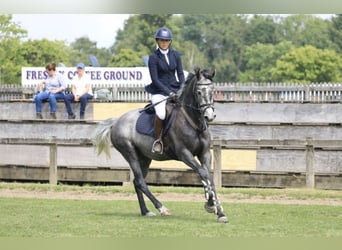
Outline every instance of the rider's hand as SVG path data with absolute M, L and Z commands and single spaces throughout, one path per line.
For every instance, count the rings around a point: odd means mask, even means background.
M 176 97 L 176 93 L 172 92 L 170 92 L 169 97 L 172 99 L 176 99 L 177 95 Z

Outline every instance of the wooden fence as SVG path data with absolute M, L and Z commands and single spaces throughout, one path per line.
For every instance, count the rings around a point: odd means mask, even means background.
M 342 83 L 313 83 L 309 84 L 291 83 L 214 83 L 215 87 L 215 101 L 243 102 L 283 102 L 306 103 L 329 103 L 342 102 Z M 111 102 L 121 101 L 126 102 L 145 102 L 149 100 L 149 95 L 144 89 L 144 84 L 95 84 L 92 86 L 95 94 L 95 100 Z M 0 85 L 0 101 L 6 101 L 16 99 L 32 99 L 37 89 L 37 84 L 23 87 L 19 85 Z M 69 92 L 70 86 L 68 86 L 67 92 Z
M 214 138 L 212 141 L 213 157 L 213 178 L 214 182 L 217 187 L 222 187 L 222 171 L 221 167 L 222 163 L 221 156 L 221 152 L 222 148 L 231 149 L 250 149 L 261 150 L 265 149 L 282 150 L 302 150 L 306 157 L 306 165 L 305 182 L 307 188 L 315 188 L 315 183 L 314 154 L 315 150 L 327 150 L 342 151 L 342 140 L 312 140 L 312 138 L 308 138 L 305 140 L 223 140 L 219 138 Z M 49 184 L 57 184 L 58 180 L 57 151 L 57 146 L 63 146 L 92 147 L 93 145 L 90 139 L 68 139 L 58 140 L 55 136 L 48 139 L 35 139 L 13 138 L 0 138 L 0 144 L 19 145 L 40 145 L 49 147 Z M 128 181 L 132 183 L 133 177 L 132 172 L 130 170 Z M 335 189 L 341 189 L 341 182 L 339 179 L 337 186 L 333 187 Z M 81 178 L 80 182 L 87 182 L 87 180 Z M 5 177 L 0 175 L 0 179 L 6 179 Z M 341 177 L 341 174 L 337 173 L 338 177 Z M 184 173 L 178 173 L 178 175 L 182 175 Z M 123 182 L 127 181 L 124 177 Z M 173 179 L 179 179 L 179 176 Z M 263 174 L 268 174 L 264 172 Z

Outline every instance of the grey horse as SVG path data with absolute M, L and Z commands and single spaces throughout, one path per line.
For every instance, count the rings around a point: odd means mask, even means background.
M 109 157 L 110 153 L 110 142 L 122 155 L 127 160 L 134 175 L 134 180 L 133 182 L 139 203 L 142 216 L 156 216 L 147 207 L 144 200 L 144 194 L 150 199 L 156 209 L 164 216 L 170 215 L 169 211 L 150 191 L 145 181 L 152 160 L 160 161 L 171 160 L 175 160 L 182 161 L 198 174 L 204 186 L 205 200 L 206 198 L 205 207 L 206 211 L 217 215 L 218 222 L 226 223 L 228 220 L 218 199 L 210 171 L 211 160 L 210 145 L 211 139 L 207 123 L 215 118 L 214 105 L 214 87 L 212 81 L 215 74 L 214 70 L 195 68 L 194 73 L 190 73 L 178 92 L 176 99 L 167 102 L 168 126 L 165 121 L 163 134 L 164 150 L 163 154 L 153 153 L 151 150 L 154 139 L 152 135 L 144 134 L 137 131 L 137 125 L 139 117 L 153 109 L 153 107 L 146 107 L 143 109 L 137 109 L 127 112 L 117 119 L 108 119 L 99 123 L 96 131 L 95 142 L 99 154 L 105 152 Z M 152 128 L 152 119 L 149 124 Z M 149 127 L 147 123 L 143 127 Z

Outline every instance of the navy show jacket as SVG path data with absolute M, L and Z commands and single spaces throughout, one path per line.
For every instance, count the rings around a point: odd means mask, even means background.
M 149 59 L 148 64 L 150 75 L 152 82 L 148 85 L 144 87 L 146 91 L 152 94 L 160 94 L 168 96 L 172 92 L 176 93 L 185 79 L 180 54 L 176 51 L 170 48 L 168 53 L 169 63 L 168 64 L 164 55 L 157 49 L 150 55 Z M 177 73 L 178 81 L 177 81 L 175 73 Z

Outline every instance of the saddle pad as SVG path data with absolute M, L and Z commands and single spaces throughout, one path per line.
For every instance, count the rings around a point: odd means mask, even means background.
M 137 120 L 136 127 L 137 132 L 142 133 L 140 134 L 148 135 L 152 137 L 154 137 L 154 115 L 156 114 L 151 114 L 146 112 L 142 112 L 138 118 Z
M 154 127 L 154 119 L 155 113 L 150 113 L 143 111 L 138 118 L 136 124 L 136 129 L 138 133 L 139 133 L 153 137 L 155 136 Z M 172 110 L 171 115 L 167 118 L 166 122 L 166 126 L 164 123 L 163 136 L 165 136 L 171 126 L 173 118 L 174 118 L 174 110 Z

